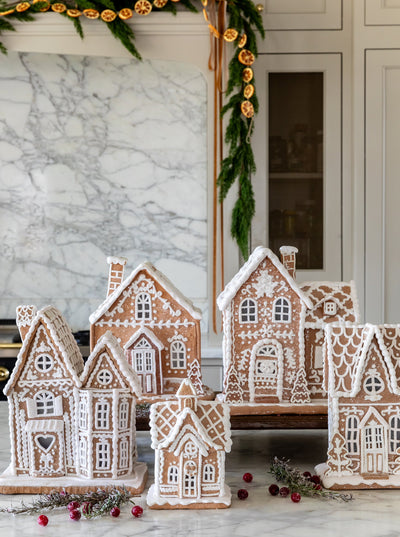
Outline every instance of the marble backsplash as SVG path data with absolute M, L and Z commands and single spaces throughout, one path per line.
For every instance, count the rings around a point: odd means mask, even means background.
M 24 53 L 10 53 L 0 58 L 0 237 L 2 254 L 0 264 L 0 318 L 13 318 L 17 304 L 30 303 L 39 306 L 52 303 L 62 311 L 74 330 L 88 328 L 88 315 L 105 299 L 108 271 L 106 255 L 121 255 L 128 258 L 127 275 L 140 262 L 149 260 L 165 273 L 180 290 L 207 313 L 207 191 L 206 138 L 206 83 L 202 74 L 193 66 L 174 62 L 95 57 Z

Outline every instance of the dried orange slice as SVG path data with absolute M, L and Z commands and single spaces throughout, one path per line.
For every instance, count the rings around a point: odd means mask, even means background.
M 247 118 L 250 118 L 254 116 L 254 109 L 253 105 L 250 101 L 246 100 L 241 103 L 241 111 L 243 115 Z
M 15 9 L 9 9 L 9 10 L 1 12 L 0 11 L 0 16 L 6 16 L 11 14 L 14 13 Z
M 83 10 L 83 14 L 89 19 L 95 19 L 99 18 L 100 14 L 97 10 L 88 8 Z
M 67 9 L 67 15 L 73 18 L 76 18 L 81 16 L 81 11 L 77 9 Z
M 247 83 L 248 83 L 252 80 L 254 75 L 253 71 L 250 67 L 246 67 L 242 72 L 242 80 Z
M 117 15 L 113 10 L 107 9 L 102 11 L 100 16 L 103 21 L 106 22 L 110 22 L 114 21 L 117 16 Z
M 241 51 L 238 56 L 239 62 L 245 65 L 249 66 L 253 64 L 255 60 L 255 58 L 254 54 L 250 51 L 246 49 L 241 50 Z
M 135 4 L 134 9 L 137 14 L 146 16 L 147 15 L 152 11 L 152 4 L 147 0 L 138 0 Z
M 30 8 L 30 6 L 29 2 L 20 2 L 22 3 L 18 3 L 15 8 L 17 12 L 23 12 Z
M 153 3 L 153 5 L 157 8 L 161 9 L 162 8 L 166 5 L 168 0 L 154 0 Z
M 181 0 L 171 0 L 174 2 L 179 2 Z
M 238 36 L 238 31 L 234 29 L 230 28 L 229 28 L 224 32 L 223 36 L 224 40 L 228 42 L 232 42 L 236 40 Z
M 245 34 L 243 34 L 240 38 L 238 45 L 239 48 L 243 48 L 245 45 L 247 41 L 247 35 Z
M 129 8 L 124 8 L 120 10 L 118 14 L 121 19 L 121 20 L 125 20 L 130 19 L 133 15 L 133 11 Z
M 65 12 L 66 8 L 65 4 L 59 3 L 55 3 L 51 5 L 51 9 L 55 12 L 57 13 L 61 13 Z
M 243 92 L 245 99 L 249 99 L 254 95 L 255 89 L 253 85 L 251 84 L 247 84 L 245 87 Z

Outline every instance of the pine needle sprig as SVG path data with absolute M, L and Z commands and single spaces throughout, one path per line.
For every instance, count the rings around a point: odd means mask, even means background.
M 302 473 L 296 468 L 291 467 L 289 464 L 289 460 L 282 458 L 275 457 L 271 463 L 269 472 L 274 476 L 277 481 L 284 484 L 292 492 L 297 492 L 304 496 L 319 497 L 327 499 L 331 499 L 348 502 L 354 499 L 351 494 L 346 494 L 333 491 L 322 488 L 315 488 L 315 484 L 302 475 Z
M 74 501 L 78 502 L 81 506 L 82 515 L 86 518 L 90 519 L 108 515 L 113 507 L 118 507 L 131 501 L 131 495 L 124 486 L 116 487 L 113 486 L 95 491 L 78 494 L 72 494 L 62 491 L 54 491 L 47 494 L 42 494 L 33 500 L 31 504 L 26 504 L 22 500 L 19 507 L 14 507 L 0 508 L 0 513 L 6 513 L 16 515 L 31 515 L 56 509 L 68 506 L 70 502 Z

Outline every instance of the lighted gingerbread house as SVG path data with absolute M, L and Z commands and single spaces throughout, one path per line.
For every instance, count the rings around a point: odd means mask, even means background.
M 107 298 L 90 317 L 91 329 L 91 346 L 93 347 L 101 336 L 107 331 L 111 331 L 122 345 L 127 360 L 135 370 L 141 382 L 143 399 L 151 401 L 160 397 L 173 396 L 184 378 L 189 377 L 196 388 L 197 394 L 204 395 L 204 388 L 202 384 L 200 346 L 201 340 L 200 329 L 201 311 L 179 292 L 165 276 L 149 263 L 141 264 L 124 280 L 125 259 L 110 257 L 108 261 L 110 268 Z
M 229 507 L 231 500 L 230 488 L 225 484 L 225 454 L 231 450 L 230 417 L 228 405 L 213 401 L 200 400 L 190 380 L 184 380 L 176 395 L 177 400 L 156 403 L 151 406 L 150 420 L 152 447 L 155 451 L 155 483 L 151 486 L 147 498 L 148 505 L 154 509 L 185 509 L 222 508 Z
M 335 322 L 358 322 L 358 309 L 354 283 L 328 282 L 297 283 L 295 277 L 296 248 L 286 246 L 281 248 L 282 261 L 268 248 L 258 247 L 218 297 L 217 302 L 223 316 L 223 334 L 224 387 L 222 398 L 240 412 L 239 406 L 245 406 L 248 413 L 252 407 L 259 405 L 262 413 L 270 405 L 297 405 L 297 412 L 299 405 L 323 405 L 326 409 L 326 393 L 323 386 L 323 365 L 322 352 L 325 325 Z
M 23 343 L 13 372 L 4 390 L 9 402 L 11 446 L 11 465 L 0 477 L 0 493 L 47 492 L 59 487 L 71 492 L 94 489 L 111 483 L 124 485 L 134 494 L 143 491 L 147 475 L 146 464 L 136 462 L 135 417 L 136 400 L 140 395 L 140 386 L 137 376 L 127 363 L 116 339 L 109 333 L 103 336 L 91 354 L 85 366 L 77 344 L 67 324 L 59 311 L 49 305 L 38 312 L 31 306 L 20 306 L 17 311 L 17 320 Z
M 385 488 L 400 487 L 400 325 L 377 325 L 368 324 L 355 326 L 333 325 L 326 328 L 326 352 L 327 368 L 326 385 L 329 395 L 329 443 L 327 463 L 316 467 L 325 487 L 338 489 L 365 488 Z

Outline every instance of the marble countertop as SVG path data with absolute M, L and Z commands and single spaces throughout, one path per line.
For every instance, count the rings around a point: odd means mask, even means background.
M 327 430 L 279 430 L 261 431 L 233 431 L 233 448 L 227 459 L 226 480 L 233 493 L 232 505 L 230 509 L 194 511 L 155 511 L 146 508 L 145 493 L 134 501 L 145 509 L 141 519 L 133 519 L 128 506 L 123 507 L 119 518 L 104 517 L 97 520 L 73 522 L 62 509 L 48 513 L 49 523 L 45 528 L 39 526 L 36 521 L 37 516 L 12 516 L 0 513 L 0 537 L 11 537 L 48 536 L 71 537 L 75 536 L 98 537 L 111 535 L 115 537 L 135 536 L 170 537 L 250 537 L 266 536 L 283 537 L 345 537 L 394 537 L 399 535 L 400 519 L 400 490 L 356 491 L 352 502 L 347 503 L 313 498 L 304 498 L 296 505 L 289 498 L 271 497 L 266 488 L 274 481 L 267 471 L 269 462 L 274 455 L 290 458 L 293 464 L 301 469 L 312 471 L 314 465 L 324 461 L 326 456 Z M 0 402 L 0 472 L 9 465 L 8 403 Z M 153 453 L 150 447 L 150 437 L 148 432 L 138 432 L 139 460 L 145 461 L 149 468 L 149 479 L 145 492 L 153 481 Z M 22 498 L 28 504 L 32 496 L 5 496 L 0 496 L 0 507 L 19 505 Z M 236 493 L 239 488 L 247 488 L 250 496 L 244 502 L 237 499 Z M 244 472 L 251 472 L 254 477 L 253 483 L 247 485 L 241 480 Z

